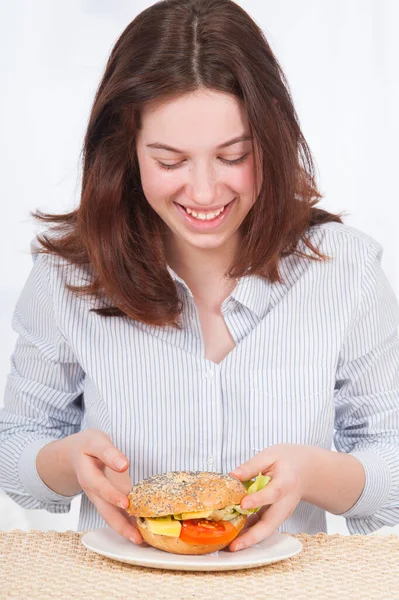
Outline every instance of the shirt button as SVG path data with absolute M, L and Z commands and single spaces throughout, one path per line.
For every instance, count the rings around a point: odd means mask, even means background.
M 211 470 L 213 468 L 215 460 L 213 456 L 210 456 L 208 459 L 208 466 Z
M 206 377 L 208 381 L 211 381 L 214 375 L 213 371 L 209 368 L 208 368 L 206 373 Z

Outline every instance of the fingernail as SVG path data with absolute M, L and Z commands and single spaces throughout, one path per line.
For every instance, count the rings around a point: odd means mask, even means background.
M 126 459 L 120 457 L 114 461 L 114 466 L 115 464 L 116 468 L 120 469 L 126 466 L 127 462 Z
M 240 543 L 236 545 L 234 551 L 239 551 L 245 548 L 245 545 L 241 543 Z
M 129 538 L 132 543 L 135 544 L 136 544 L 135 539 L 133 538 Z
M 248 509 L 253 507 L 253 502 L 249 500 L 245 501 L 242 501 L 241 506 L 244 509 Z
M 126 507 L 125 503 L 121 502 L 118 502 L 118 507 L 125 510 L 126 508 Z

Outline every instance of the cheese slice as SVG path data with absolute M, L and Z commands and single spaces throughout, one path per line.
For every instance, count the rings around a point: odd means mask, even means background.
M 182 520 L 196 519 L 200 519 L 207 518 L 210 516 L 213 511 L 212 510 L 208 510 L 206 511 L 188 512 L 184 513 L 184 511 L 181 515 Z
M 150 533 L 172 537 L 179 537 L 181 530 L 181 524 L 179 521 L 175 520 L 170 517 L 154 518 L 146 518 L 145 520 L 147 528 Z

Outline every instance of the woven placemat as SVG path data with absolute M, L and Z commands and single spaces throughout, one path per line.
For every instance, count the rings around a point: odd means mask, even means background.
M 202 600 L 269 599 L 274 600 L 313 599 L 378 600 L 399 599 L 399 535 L 383 537 L 377 536 L 297 535 L 303 544 L 303 551 L 291 559 L 256 569 L 225 572 L 191 572 L 156 570 L 122 564 L 100 556 L 86 549 L 80 542 L 81 534 L 73 532 L 16 532 L 0 533 L 0 598 L 41 598 L 130 599 L 141 598 L 177 600 L 198 598 Z

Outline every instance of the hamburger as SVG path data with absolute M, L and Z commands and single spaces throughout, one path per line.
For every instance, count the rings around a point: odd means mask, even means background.
M 154 547 L 171 553 L 197 555 L 211 553 L 222 549 L 235 539 L 244 527 L 248 515 L 255 513 L 259 508 L 245 510 L 239 505 L 246 494 L 261 490 L 270 481 L 270 477 L 259 474 L 257 478 L 244 484 L 236 478 L 226 474 L 211 472 L 180 471 L 158 474 L 142 481 L 133 487 L 128 495 L 129 503 L 127 510 L 128 514 L 136 518 L 137 527 L 146 543 Z

